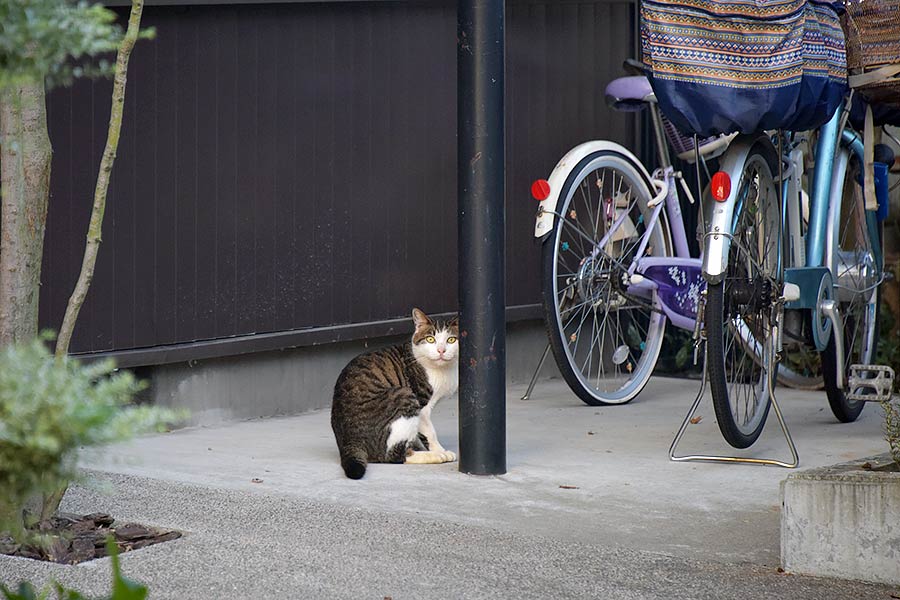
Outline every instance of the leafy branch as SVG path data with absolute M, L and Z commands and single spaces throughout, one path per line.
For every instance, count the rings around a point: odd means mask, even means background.
M 107 361 L 86 365 L 69 358 L 55 359 L 46 347 L 50 337 L 46 335 L 27 344 L 11 345 L 0 351 L 0 532 L 6 532 L 21 540 L 29 535 L 28 529 L 35 521 L 49 518 L 53 511 L 42 510 L 40 517 L 26 514 L 25 508 L 31 498 L 39 494 L 52 494 L 78 478 L 77 463 L 78 452 L 84 447 L 97 446 L 128 439 L 139 433 L 164 429 L 166 425 L 182 418 L 182 413 L 156 407 L 130 405 L 131 398 L 144 386 L 129 372 L 116 370 L 112 361 Z

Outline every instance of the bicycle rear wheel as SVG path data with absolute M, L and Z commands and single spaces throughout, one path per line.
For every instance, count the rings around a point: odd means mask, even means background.
M 655 291 L 639 290 L 631 286 L 627 270 L 638 251 L 644 234 L 650 235 L 644 256 L 669 256 L 671 245 L 662 215 L 654 228 L 647 232 L 653 210 L 647 206 L 652 197 L 650 185 L 636 165 L 622 154 L 606 150 L 592 153 L 573 167 L 560 192 L 561 201 L 553 230 L 543 247 L 543 301 L 548 335 L 556 362 L 565 380 L 582 401 L 589 405 L 622 404 L 634 398 L 647 383 L 658 358 L 666 323 Z
M 836 161 L 837 177 L 844 170 L 839 220 L 832 227 L 830 261 L 834 284 L 834 292 L 843 321 L 843 331 L 832 330 L 832 338 L 821 355 L 826 392 L 831 410 L 840 422 L 854 422 L 863 410 L 866 402 L 846 399 L 848 389 L 837 386 L 837 368 L 843 369 L 845 387 L 847 386 L 851 364 L 870 364 L 874 361 L 877 343 L 880 302 L 880 282 L 882 270 L 876 259 L 876 246 L 880 249 L 881 233 L 873 214 L 866 212 L 862 189 L 857 180 L 860 170 L 858 160 L 849 161 L 844 154 Z M 844 344 L 844 360 L 842 365 L 837 364 L 834 335 L 842 335 Z
M 779 363 L 776 374 L 778 383 L 794 389 L 807 390 L 821 390 L 824 386 L 822 374 L 821 359 L 814 347 L 810 348 L 808 344 L 793 344 L 789 342 L 785 346 L 783 353 L 783 362 Z
M 775 379 L 769 365 L 774 364 L 773 315 L 773 300 L 780 291 L 778 264 L 781 242 L 780 213 L 777 193 L 770 162 L 762 150 L 752 150 L 745 161 L 738 185 L 728 265 L 724 280 L 707 286 L 706 324 L 708 355 L 708 373 L 713 403 L 720 431 L 727 442 L 735 448 L 746 448 L 754 443 L 763 429 L 770 404 L 769 393 Z

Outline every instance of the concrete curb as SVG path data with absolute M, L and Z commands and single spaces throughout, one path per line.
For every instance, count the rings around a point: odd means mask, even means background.
M 893 462 L 887 453 L 869 458 L 792 474 L 782 484 L 781 556 L 784 570 L 800 574 L 834 577 L 900 585 L 900 472 L 887 470 Z M 862 469 L 864 463 L 870 463 L 871 469 Z

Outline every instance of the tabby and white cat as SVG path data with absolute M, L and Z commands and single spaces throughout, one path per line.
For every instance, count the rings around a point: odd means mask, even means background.
M 343 369 L 335 385 L 331 416 L 331 421 L 345 474 L 352 479 L 362 479 L 368 463 L 442 463 L 456 460 L 456 454 L 441 447 L 431 420 L 431 413 L 438 400 L 454 393 L 458 386 L 458 321 L 456 317 L 445 322 L 430 318 L 417 308 L 412 311 L 415 329 L 410 342 L 389 347 L 357 356 Z

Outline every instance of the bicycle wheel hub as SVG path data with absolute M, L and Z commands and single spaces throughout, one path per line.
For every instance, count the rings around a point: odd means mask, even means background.
M 860 250 L 838 250 L 835 273 L 836 277 L 836 296 L 838 301 L 845 302 L 852 301 L 857 294 L 864 293 L 873 289 L 877 282 L 877 270 L 874 257 L 871 252 Z
M 585 302 L 589 302 L 596 307 L 606 306 L 608 308 L 615 308 L 625 303 L 625 298 L 615 292 L 613 286 L 616 269 L 604 269 L 603 260 L 589 257 L 584 260 L 579 269 L 577 287 L 579 295 Z
M 756 313 L 771 306 L 772 300 L 772 286 L 770 281 L 766 278 L 758 276 L 753 279 L 745 279 L 741 278 L 729 280 L 728 293 L 728 303 L 730 310 L 733 314 L 742 313 Z M 739 307 L 745 307 L 739 311 Z

